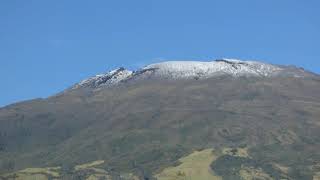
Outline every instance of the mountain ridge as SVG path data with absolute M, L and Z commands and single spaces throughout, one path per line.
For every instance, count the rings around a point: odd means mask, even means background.
M 166 61 L 147 65 L 135 71 L 128 70 L 123 67 L 117 68 L 106 73 L 97 75 L 81 81 L 70 88 L 71 90 L 83 87 L 88 87 L 95 88 L 101 86 L 108 86 L 115 85 L 122 82 L 126 82 L 132 79 L 149 78 L 180 79 L 203 79 L 212 77 L 225 75 L 229 76 L 238 77 L 248 76 L 265 77 L 281 76 L 298 78 L 305 77 L 310 77 L 316 75 L 301 68 L 293 66 L 276 65 L 257 61 L 246 61 L 235 59 L 230 59 L 225 58 L 212 61 Z

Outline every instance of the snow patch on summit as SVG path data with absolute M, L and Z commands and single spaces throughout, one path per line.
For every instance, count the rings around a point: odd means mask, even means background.
M 99 74 L 93 77 L 86 79 L 75 85 L 72 89 L 76 89 L 80 87 L 86 86 L 87 87 L 97 87 L 101 85 L 111 85 L 116 84 L 124 80 L 128 77 L 134 73 L 121 67 L 104 74 Z
M 195 77 L 202 78 L 206 78 L 218 75 L 230 75 L 238 77 L 239 76 L 271 76 L 278 72 L 282 70 L 281 68 L 273 65 L 254 61 L 244 61 L 233 59 L 222 59 L 218 60 L 209 62 L 191 61 L 171 61 L 153 64 L 151 64 L 143 68 L 144 70 L 149 69 L 156 69 L 154 75 L 162 77 L 167 77 L 165 78 L 171 77 L 175 79 L 184 78 L 190 78 Z
M 310 76 L 310 73 L 297 68 L 286 66 L 280 66 L 254 61 L 244 61 L 236 59 L 219 59 L 217 60 L 208 62 L 194 61 L 170 61 L 152 64 L 146 66 L 136 71 L 131 71 L 124 68 L 119 68 L 104 74 L 100 74 L 82 81 L 71 88 L 72 89 L 76 89 L 82 87 L 88 87 L 95 88 L 103 86 L 109 86 L 118 84 L 123 82 L 127 82 L 136 79 L 154 78 L 167 79 L 204 79 L 217 76 L 226 75 L 236 77 L 273 77 L 277 76 L 282 77 L 303 77 Z

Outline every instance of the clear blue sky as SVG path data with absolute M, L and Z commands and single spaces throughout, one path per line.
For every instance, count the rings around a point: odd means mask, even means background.
M 269 0 L 265 1 L 257 0 L 138 0 L 93 0 L 1 0 L 0 5 L 0 106 L 27 99 L 52 95 L 87 77 L 119 66 L 123 66 L 133 69 L 152 62 L 163 60 L 206 60 L 224 57 L 246 59 L 255 59 L 278 64 L 293 64 L 320 73 L 320 0 Z

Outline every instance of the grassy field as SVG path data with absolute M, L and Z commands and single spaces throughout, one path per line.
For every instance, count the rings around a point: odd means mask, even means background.
M 177 165 L 164 168 L 158 173 L 154 174 L 152 179 L 154 178 L 158 180 L 265 180 L 288 179 L 311 179 L 318 180 L 320 176 L 319 165 L 315 165 L 310 168 L 316 173 L 310 175 L 306 174 L 304 176 L 294 171 L 298 169 L 296 168 L 288 167 L 283 164 L 273 163 L 263 163 L 247 150 L 249 148 L 209 148 L 207 149 L 197 150 L 179 159 Z M 60 167 L 34 168 L 29 168 L 1 176 L 0 179 L 11 180 L 27 180 L 76 179 L 97 180 L 106 179 L 137 180 L 146 178 L 129 172 L 122 172 L 116 176 L 110 173 L 104 168 L 107 164 L 103 159 L 90 162 L 74 166 L 68 171 Z
M 76 171 L 85 169 L 92 168 L 96 166 L 98 166 L 104 163 L 104 160 L 97 160 L 99 161 L 95 161 L 88 163 L 84 164 L 75 166 L 74 168 Z
M 35 168 L 26 168 L 26 169 L 11 173 L 0 176 L 0 180 L 57 180 L 61 180 L 59 179 L 68 180 L 74 180 L 72 179 L 80 180 L 78 179 L 85 180 L 111 180 L 115 179 L 128 180 L 139 180 L 138 177 L 131 173 L 120 173 L 117 177 L 113 177 L 108 171 L 99 167 L 106 162 L 103 160 L 98 160 L 96 161 L 90 162 L 83 164 L 77 165 L 68 170 L 67 171 L 60 167 Z
M 217 158 L 214 153 L 212 149 L 207 149 L 200 151 L 196 151 L 189 155 L 179 160 L 181 163 L 179 166 L 166 168 L 160 173 L 155 176 L 158 180 L 210 180 L 208 179 L 215 180 L 219 180 L 222 178 L 218 176 L 217 176 L 212 172 L 210 168 L 210 164 Z
M 59 179 L 61 178 L 61 174 L 60 173 L 61 167 L 48 167 L 46 168 L 28 168 L 12 173 L 4 175 L 2 178 L 10 180 L 40 180 L 55 179 Z M 1 179 L 1 175 L 0 177 Z
M 178 166 L 165 168 L 164 170 L 154 176 L 159 180 L 220 180 L 224 179 L 231 180 L 271 180 L 276 179 L 267 173 L 261 168 L 257 166 L 248 166 L 248 162 L 253 161 L 248 153 L 247 148 L 223 148 L 218 150 L 210 149 L 205 149 L 200 151 L 196 151 L 185 157 L 179 159 L 180 164 Z M 219 169 L 216 173 L 211 167 L 212 164 L 216 164 L 216 166 L 222 165 L 223 170 Z M 231 157 L 226 162 L 220 160 L 225 157 Z M 230 174 L 226 174 L 220 172 L 226 172 Z M 219 159 L 219 161 L 215 160 Z M 227 170 L 232 169 L 234 170 Z

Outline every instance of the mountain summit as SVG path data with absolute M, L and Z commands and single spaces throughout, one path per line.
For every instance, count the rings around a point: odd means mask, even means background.
M 101 74 L 95 76 L 84 80 L 72 87 L 73 90 L 82 87 L 91 87 L 108 86 L 134 79 L 152 78 L 173 79 L 204 79 L 217 76 L 247 77 L 274 77 L 278 76 L 287 77 L 301 77 L 312 76 L 312 73 L 307 72 L 303 69 L 290 66 L 282 66 L 276 65 L 255 61 L 245 61 L 234 59 L 218 59 L 210 62 L 194 61 L 170 61 L 157 63 L 148 65 L 136 71 L 131 71 L 122 67 L 111 71 L 107 73 Z

